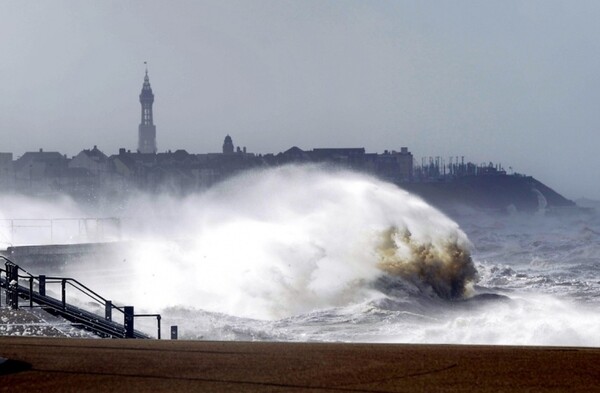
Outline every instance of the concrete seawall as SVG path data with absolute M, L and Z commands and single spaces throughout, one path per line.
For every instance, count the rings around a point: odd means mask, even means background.
M 40 271 L 37 273 L 47 273 L 49 269 L 54 272 L 60 272 L 66 266 L 71 263 L 78 263 L 93 262 L 99 260 L 112 260 L 116 261 L 123 260 L 124 255 L 128 255 L 127 251 L 129 247 L 129 243 L 125 242 L 108 242 L 106 243 L 90 243 L 68 244 L 41 245 L 21 246 L 9 247 L 0 253 L 25 269 L 32 268 Z

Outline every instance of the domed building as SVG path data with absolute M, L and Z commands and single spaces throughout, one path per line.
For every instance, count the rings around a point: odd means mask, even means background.
M 223 147 L 223 154 L 233 154 L 234 152 L 234 144 L 233 146 L 232 138 L 228 135 L 227 135 L 224 140 Z

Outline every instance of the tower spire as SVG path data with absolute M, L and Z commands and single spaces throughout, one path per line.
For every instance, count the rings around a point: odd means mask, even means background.
M 145 74 L 142 89 L 139 97 L 141 105 L 141 122 L 138 129 L 138 153 L 151 154 L 156 153 L 157 150 L 156 145 L 156 128 L 153 122 L 153 114 L 152 107 L 154 100 L 154 95 L 149 80 L 147 63 L 145 60 Z

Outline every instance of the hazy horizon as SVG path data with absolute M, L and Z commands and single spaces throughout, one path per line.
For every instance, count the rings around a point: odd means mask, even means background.
M 533 176 L 569 198 L 587 197 L 600 199 L 600 178 L 594 170 L 600 163 L 594 147 L 598 146 L 600 52 L 598 47 L 600 3 L 585 0 L 571 3 L 552 1 L 439 2 L 283 1 L 114 1 L 92 2 L 62 1 L 25 3 L 7 1 L 0 3 L 0 48 L 4 55 L 0 67 L 0 83 L 4 89 L 0 103 L 0 128 L 3 138 L 0 150 L 18 155 L 41 148 L 71 156 L 95 145 L 106 153 L 114 153 L 121 147 L 135 150 L 140 113 L 139 95 L 144 75 L 144 61 L 148 61 L 151 84 L 155 95 L 154 114 L 159 152 L 182 148 L 194 153 L 218 152 L 227 133 L 232 136 L 235 144 L 257 153 L 276 153 L 292 147 L 365 147 L 370 153 L 407 146 L 419 162 L 422 156 L 462 156 L 476 163 L 491 161 Z

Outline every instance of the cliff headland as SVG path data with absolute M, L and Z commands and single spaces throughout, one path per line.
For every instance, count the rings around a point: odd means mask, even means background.
M 574 202 L 566 198 L 541 182 L 530 176 L 498 174 L 499 175 L 469 176 L 460 177 L 445 181 L 429 182 L 413 182 L 400 185 L 405 189 L 410 192 L 418 195 L 430 203 L 444 210 L 457 206 L 465 206 L 510 213 L 511 211 L 534 212 L 545 210 L 553 210 L 577 207 Z

